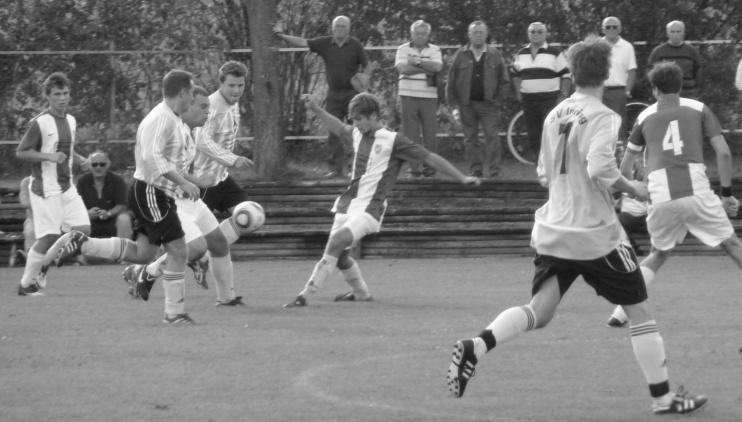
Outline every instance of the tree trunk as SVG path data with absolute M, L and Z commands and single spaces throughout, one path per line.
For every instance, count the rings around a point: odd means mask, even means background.
M 283 114 L 283 85 L 279 68 L 279 60 L 275 37 L 272 31 L 272 24 L 276 19 L 276 0 L 241 0 L 247 11 L 250 44 L 253 51 L 250 59 L 252 72 L 254 107 L 254 159 L 256 164 L 258 176 L 263 179 L 275 179 L 283 172 L 285 151 L 284 144 L 285 124 Z

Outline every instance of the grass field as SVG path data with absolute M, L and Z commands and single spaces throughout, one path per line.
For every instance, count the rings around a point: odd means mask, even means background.
M 479 333 L 503 308 L 527 302 L 530 293 L 531 259 L 494 257 L 485 259 L 369 260 L 360 262 L 376 300 L 370 303 L 332 303 L 332 296 L 347 289 L 339 278 L 332 280 L 302 309 L 283 310 L 281 305 L 294 297 L 314 264 L 308 261 L 236 262 L 237 285 L 249 306 L 233 309 L 215 308 L 213 290 L 201 290 L 189 279 L 187 309 L 198 325 L 174 328 L 162 324 L 162 289 L 157 285 L 149 302 L 129 300 L 118 266 L 65 267 L 51 271 L 45 296 L 19 298 L 14 292 L 22 269 L 3 269 L 0 273 L 0 421 L 589 421 L 648 421 L 681 419 L 651 415 L 647 386 L 632 354 L 627 329 L 607 329 L 604 323 L 613 307 L 580 282 L 566 296 L 555 319 L 547 329 L 525 334 L 485 356 L 463 399 L 449 398 L 445 378 L 453 341 Z M 715 257 L 673 257 L 649 290 L 668 353 L 671 382 L 711 397 L 705 409 L 682 420 L 742 421 L 742 337 L 740 333 L 742 286 L 737 270 L 727 258 Z

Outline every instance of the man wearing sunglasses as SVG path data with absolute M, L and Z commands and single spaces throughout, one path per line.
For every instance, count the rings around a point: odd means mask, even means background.
M 529 160 L 536 161 L 538 156 L 544 120 L 549 112 L 556 106 L 560 97 L 567 97 L 571 89 L 570 77 L 566 59 L 560 50 L 546 42 L 549 33 L 545 24 L 541 22 L 533 22 L 528 27 L 528 34 L 529 44 L 525 46 L 516 53 L 511 70 L 517 100 L 521 102 L 527 127 L 529 150 L 524 152 Z
M 605 84 L 602 99 L 604 104 L 621 116 L 622 122 L 619 132 L 619 139 L 624 146 L 630 128 L 626 128 L 626 107 L 627 99 L 631 97 L 631 92 L 635 82 L 637 65 L 633 45 L 619 36 L 622 28 L 620 20 L 615 17 L 611 16 L 605 18 L 602 23 L 603 39 L 612 46 L 611 59 L 611 65 L 609 77 Z
M 102 151 L 96 151 L 89 155 L 90 172 L 81 176 L 77 183 L 77 188 L 86 206 L 91 223 L 91 237 L 102 238 L 114 237 L 131 238 L 132 234 L 132 221 L 127 209 L 127 195 L 128 189 L 126 183 L 122 177 L 113 172 L 109 171 L 110 161 L 108 154 Z

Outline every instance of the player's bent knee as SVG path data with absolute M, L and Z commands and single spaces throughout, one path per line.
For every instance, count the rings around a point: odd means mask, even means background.
M 346 270 L 350 268 L 354 265 L 355 261 L 350 255 L 350 249 L 345 249 L 341 254 L 338 259 L 337 263 L 337 267 L 341 270 Z
M 217 257 L 221 257 L 226 256 L 229 252 L 229 244 L 226 238 L 219 227 L 213 231 L 205 235 L 205 244 L 212 256 Z

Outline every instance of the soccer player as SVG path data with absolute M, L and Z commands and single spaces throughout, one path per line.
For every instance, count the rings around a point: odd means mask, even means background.
M 188 263 L 199 260 L 208 251 L 211 255 L 213 260 L 219 263 L 219 258 L 229 254 L 229 245 L 221 229 L 220 224 L 214 215 L 204 202 L 199 198 L 195 201 L 185 198 L 176 198 L 175 202 L 177 209 L 178 217 L 182 224 L 188 249 Z M 156 260 L 148 265 L 134 265 L 127 267 L 124 271 L 124 278 L 131 286 L 136 287 L 130 292 L 136 297 L 140 297 L 146 301 L 149 296 L 149 292 L 155 280 L 163 274 L 165 264 L 168 255 L 164 254 Z M 209 94 L 202 86 L 195 86 L 193 103 L 186 112 L 182 114 L 182 119 L 191 130 L 203 126 L 209 115 Z M 217 283 L 217 287 L 221 285 L 229 285 L 233 275 L 231 260 L 226 268 L 218 265 L 212 266 Z M 240 295 L 224 298 L 218 295 L 231 293 L 217 290 L 217 306 L 234 306 L 243 305 Z M 140 279 L 146 280 L 146 283 L 136 283 Z M 198 184 L 199 180 L 194 178 L 194 182 Z
M 254 165 L 251 160 L 233 152 L 240 123 L 239 101 L 244 92 L 248 70 L 244 64 L 234 61 L 228 61 L 219 68 L 220 88 L 209 96 L 210 108 L 208 119 L 203 127 L 195 128 L 194 134 L 198 151 L 191 167 L 191 174 L 201 181 L 201 198 L 209 209 L 231 214 L 236 205 L 248 200 L 248 195 L 228 173 L 228 168 L 244 168 Z M 219 247 L 208 253 L 209 268 L 214 275 L 218 300 L 223 303 L 238 301 L 234 288 L 233 266 L 229 246 L 240 238 L 240 233 L 230 217 L 220 223 L 221 232 L 227 243 L 218 238 Z
M 165 311 L 164 324 L 192 324 L 193 320 L 184 310 L 185 289 L 184 272 L 186 266 L 187 248 L 181 223 L 176 212 L 176 198 L 188 197 L 195 201 L 199 196 L 199 187 L 188 178 L 187 171 L 195 153 L 195 147 L 189 135 L 189 129 L 183 122 L 180 115 L 187 111 L 192 102 L 194 86 L 192 73 L 176 69 L 168 72 L 163 78 L 162 85 L 164 99 L 147 114 L 138 127 L 135 149 L 136 166 L 133 184 L 129 191 L 129 203 L 140 226 L 136 235 L 136 243 L 128 239 L 114 237 L 103 239 L 92 238 L 74 230 L 58 252 L 58 264 L 68 257 L 81 254 L 106 259 L 144 263 L 151 262 L 162 244 L 168 257 L 163 274 L 163 284 L 165 295 Z
M 539 178 L 549 189 L 549 201 L 535 213 L 532 244 L 537 250 L 531 302 L 526 305 L 509 308 L 498 315 L 493 322 L 476 337 L 456 342 L 447 376 L 449 389 L 456 398 L 462 396 L 479 360 L 488 352 L 526 331 L 543 327 L 551 320 L 562 297 L 579 275 L 600 295 L 612 302 L 624 305 L 631 322 L 631 340 L 635 356 L 648 383 L 654 413 L 686 413 L 700 408 L 706 401 L 706 397 L 670 392 L 663 342 L 648 305 L 646 290 L 634 253 L 628 245 L 615 213 L 610 188 L 641 197 L 647 197 L 647 189 L 641 182 L 630 180 L 620 174 L 613 153 L 621 121 L 619 116 L 601 103 L 604 80 L 608 79 L 611 45 L 595 36 L 570 47 L 568 55 L 573 80 L 577 87 L 576 92 L 550 112 L 545 121 L 538 167 Z
M 66 111 L 70 101 L 71 83 L 63 73 L 52 73 L 43 82 L 42 89 L 48 104 L 48 108 L 32 120 L 17 149 L 16 155 L 18 159 L 32 163 L 29 198 L 36 240 L 28 252 L 26 263 L 17 294 L 23 296 L 40 294 L 39 278 L 43 280 L 40 284 L 45 284 L 45 272 L 41 270 L 45 265 L 45 254 L 61 236 L 61 227 L 65 225 L 86 234 L 90 232 L 90 223 L 85 206 L 72 181 L 71 169 L 74 163 L 87 168 L 87 159 L 74 151 L 75 141 L 76 119 Z
M 335 213 L 333 225 L 321 260 L 317 262 L 305 286 L 293 301 L 286 304 L 286 308 L 306 306 L 306 295 L 317 291 L 336 266 L 342 272 L 352 291 L 337 296 L 334 301 L 370 301 L 372 297 L 356 262 L 350 255 L 350 247 L 365 236 L 379 231 L 386 206 L 386 198 L 393 188 L 404 161 L 421 162 L 465 184 L 481 184 L 480 179 L 465 175 L 443 158 L 408 139 L 404 135 L 385 129 L 379 119 L 381 110 L 378 99 L 369 93 L 359 93 L 350 101 L 348 113 L 354 125 L 347 125 L 319 106 L 307 94 L 303 98 L 308 108 L 322 120 L 330 132 L 347 141 L 352 142 L 354 153 L 351 180 L 347 189 L 336 199 L 333 209 Z
M 732 173 L 732 155 L 722 134 L 720 124 L 711 110 L 701 102 L 680 96 L 683 82 L 683 74 L 680 66 L 672 62 L 663 62 L 655 65 L 648 75 L 657 102 L 646 109 L 638 117 L 630 138 L 621 167 L 623 173 L 628 175 L 644 150 L 647 178 L 651 205 L 647 216 L 647 227 L 651 240 L 652 249 L 648 257 L 640 263 L 645 282 L 649 284 L 677 244 L 682 242 L 689 231 L 705 244 L 712 247 L 721 246 L 742 272 L 742 244 L 736 235 L 727 215 L 736 216 L 740 202 L 732 195 L 731 183 Z M 703 156 L 703 138 L 708 139 L 716 155 L 717 166 L 721 183 L 721 199 L 712 192 L 706 173 Z M 626 316 L 624 310 L 617 306 L 608 322 L 608 326 L 619 327 L 626 324 Z

